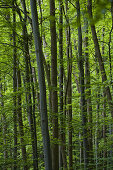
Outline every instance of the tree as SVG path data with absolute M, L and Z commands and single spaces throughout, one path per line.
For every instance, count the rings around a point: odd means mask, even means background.
M 46 96 L 46 92 L 45 79 L 44 75 L 43 60 L 43 56 L 41 44 L 40 37 L 39 27 L 38 20 L 38 16 L 36 4 L 36 1 L 31 0 L 30 2 L 31 6 L 32 19 L 33 25 L 33 29 L 35 44 L 36 55 L 37 59 L 38 71 L 39 82 L 40 94 L 40 106 L 41 122 L 42 134 L 43 138 L 44 152 L 45 168 L 47 170 L 51 170 L 52 168 L 51 160 L 50 143 L 48 127 L 48 120 L 47 113 Z
M 51 40 L 51 79 L 52 95 L 52 116 L 53 132 L 53 136 L 52 153 L 52 167 L 54 170 L 58 170 L 59 168 L 59 155 L 58 138 L 58 114 L 57 116 L 58 112 L 58 105 L 57 88 L 57 46 L 56 33 L 56 29 L 55 12 L 55 0 L 50 0 L 50 24 Z M 58 141 L 53 141 L 56 140 Z

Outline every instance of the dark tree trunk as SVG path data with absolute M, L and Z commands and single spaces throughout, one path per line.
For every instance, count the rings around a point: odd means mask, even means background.
M 59 156 L 60 154 L 59 161 L 59 166 L 60 164 L 59 168 L 63 167 L 65 170 L 67 167 L 66 153 L 65 140 L 65 118 L 63 106 L 64 106 L 63 99 L 63 70 L 64 72 L 63 65 L 63 1 L 61 0 L 59 2 L 59 12 L 60 10 L 59 18 L 59 22 L 60 26 L 59 31 L 59 52 L 60 68 L 59 83 L 60 90 L 59 94 L 60 100 L 60 116 L 61 114 L 60 119 L 60 136 L 61 142 L 60 151 Z
M 12 3 L 13 7 L 13 93 L 14 91 L 13 97 L 13 101 L 14 107 L 13 114 L 14 130 L 14 156 L 13 154 L 14 160 L 14 165 L 13 169 L 16 170 L 17 168 L 17 107 L 16 109 L 17 103 L 17 98 L 16 94 L 17 88 L 17 75 L 16 77 L 17 69 L 17 57 L 16 42 L 16 15 L 14 6 L 15 4 L 15 0 L 13 0 L 13 5 Z
M 95 157 L 96 169 L 98 169 L 99 163 L 99 150 L 98 152 L 99 146 L 98 147 L 99 144 L 99 135 L 100 137 L 99 130 L 99 119 L 100 105 L 100 89 L 101 89 L 99 85 L 96 92 L 96 104 L 97 102 L 96 111 L 96 119 L 95 134 Z M 98 82 L 100 78 L 98 65 L 96 65 L 96 70 L 97 78 Z M 95 57 L 96 62 L 97 64 L 97 60 Z
M 68 141 L 69 147 L 68 145 L 69 161 L 69 169 L 72 170 L 73 168 L 73 161 L 72 146 L 72 82 L 71 78 L 72 72 L 72 54 L 71 39 L 70 27 L 69 22 L 69 18 L 67 14 L 68 12 L 69 7 L 68 6 L 68 2 L 69 1 L 65 0 L 66 12 L 66 23 L 69 25 L 66 30 L 66 35 L 67 47 L 66 51 L 68 63 L 68 70 L 67 85 L 67 104 L 69 104 L 69 107 L 67 111 L 68 113 L 68 132 L 69 136 Z
M 111 39 L 113 28 L 113 0 L 111 0 L 111 13 L 112 21 L 112 25 L 109 35 L 109 44 L 108 42 L 109 50 L 109 64 L 110 74 L 110 78 L 111 80 L 110 81 L 112 86 L 112 90 L 113 90 L 113 86 L 112 81 L 113 81 L 112 78 L 112 60 L 111 51 L 112 47 L 111 49 L 111 43 L 112 39 Z
M 50 0 L 50 17 L 51 15 L 50 23 L 51 39 L 51 78 L 52 94 L 52 115 L 53 131 L 53 136 L 52 153 L 52 166 L 53 170 L 58 170 L 59 168 L 59 154 L 58 139 L 59 135 L 58 137 L 58 107 L 57 90 L 57 46 L 56 33 L 56 29 L 55 12 L 55 0 Z M 55 143 L 54 141 L 55 139 Z
M 85 52 L 86 50 L 85 55 L 85 79 L 86 95 L 87 108 L 88 120 L 89 124 L 88 131 L 88 138 L 89 154 L 89 163 L 90 163 L 89 167 L 91 170 L 94 166 L 93 149 L 93 142 L 92 127 L 93 129 L 92 124 L 92 109 L 91 96 L 91 92 L 90 77 L 90 68 L 89 61 L 88 46 L 88 22 L 87 18 L 84 18 L 85 26 L 86 29 L 85 32 L 86 35 L 84 44 L 85 48 Z
M 32 67 L 32 70 L 33 82 L 35 86 L 36 91 L 35 89 L 35 94 L 37 101 L 36 99 L 37 103 L 35 101 L 35 105 L 36 105 L 39 112 L 40 112 L 40 105 L 39 92 L 39 85 L 37 79 L 35 67 Z
M 102 132 L 102 136 L 104 140 L 104 144 L 105 148 L 104 147 L 102 152 L 103 162 L 103 170 L 106 170 L 107 168 L 107 148 L 106 150 L 107 142 L 106 144 L 107 140 L 106 141 L 107 133 L 107 127 L 105 122 L 107 121 L 105 121 L 107 117 L 106 116 L 106 102 L 107 104 L 106 98 L 106 94 L 104 90 L 103 92 L 103 113 L 102 113 L 104 121 L 103 122 Z M 102 45 L 102 56 L 104 56 L 105 52 L 104 44 L 105 42 L 104 41 L 105 29 L 103 26 L 102 33 L 102 42 L 103 40 Z M 110 75 L 111 79 L 112 81 L 112 78 Z M 105 59 L 104 60 L 105 62 Z M 111 71 L 111 68 L 110 69 Z M 110 74 L 111 76 L 111 73 Z
M 31 69 L 30 66 L 30 58 L 29 51 L 28 40 L 28 36 L 26 24 L 27 18 L 27 12 L 26 7 L 25 0 L 24 0 L 21 2 L 23 7 L 24 13 L 23 30 L 23 36 L 24 50 L 25 64 L 25 68 L 26 84 L 26 94 L 27 110 L 29 123 L 31 134 L 32 145 L 33 159 L 33 166 L 34 170 L 38 170 L 38 159 L 37 146 L 36 129 L 35 116 L 35 112 L 33 116 L 33 111 L 31 95 L 30 89 L 31 91 L 30 82 L 31 82 L 30 75 L 31 74 L 30 69 Z
M 43 60 L 43 55 L 41 41 L 39 29 L 38 16 L 36 2 L 36 0 L 30 0 L 31 8 L 32 19 L 33 27 L 33 31 L 35 43 L 36 56 L 37 60 L 38 72 L 39 83 L 40 95 L 40 106 L 41 122 L 41 126 L 43 139 L 44 155 L 45 166 L 45 170 L 52 170 L 51 158 L 50 143 L 49 133 L 48 126 L 48 120 L 47 111 L 46 94 L 45 77 L 44 73 Z
M 3 94 L 4 92 L 2 82 L 0 84 L 0 97 L 1 101 L 0 104 L 2 109 L 1 114 L 1 119 L 3 126 L 2 124 L 3 134 L 3 145 L 5 146 L 4 149 L 4 153 L 3 151 L 4 157 L 4 164 L 6 164 L 7 164 L 8 156 L 8 152 L 6 146 L 8 146 L 7 135 L 8 131 L 7 133 L 7 128 L 6 115 L 4 109 L 4 98 Z M 7 170 L 7 166 L 6 168 L 5 165 L 3 166 L 3 170 Z M 0 76 L 0 80 L 1 82 L 1 78 Z
M 29 62 L 30 66 L 30 73 L 31 77 L 30 75 L 31 79 L 30 77 L 31 81 L 32 90 L 33 104 L 32 110 L 33 114 L 33 118 L 34 132 L 34 144 L 36 148 L 36 153 L 35 153 L 38 159 L 37 150 L 37 137 L 36 126 L 36 122 L 35 109 L 35 95 L 36 97 L 35 92 L 34 83 L 33 79 L 32 68 L 31 63 L 29 60 L 30 64 Z
M 72 59 L 71 61 L 72 57 L 71 45 L 69 45 L 70 49 L 69 47 L 70 55 L 70 57 L 68 59 L 68 89 L 67 96 L 69 108 L 68 111 L 68 124 L 69 138 L 69 169 L 72 170 L 73 170 L 73 155 L 72 150 L 73 152 L 72 143 L 72 130 L 73 132 L 72 125 Z M 70 34 L 69 35 L 70 37 Z
M 84 68 L 83 63 L 84 65 L 84 60 L 82 54 L 82 35 L 81 26 L 80 13 L 80 9 L 79 0 L 77 0 L 76 4 L 77 10 L 77 16 L 78 32 L 78 56 L 79 54 L 78 58 L 79 74 L 80 82 L 80 86 L 81 102 L 80 100 L 81 107 L 80 105 L 81 109 L 82 124 L 83 134 L 83 143 L 84 159 L 84 168 L 86 169 L 88 168 L 89 158 L 88 154 L 89 150 L 88 145 L 88 134 L 86 124 L 87 126 L 87 110 L 86 106 L 85 93 L 84 75 Z
M 103 104 L 103 117 L 104 119 L 102 131 L 102 136 L 104 140 L 104 144 L 105 148 L 103 148 L 103 156 L 102 154 L 103 158 L 103 170 L 106 170 L 107 168 L 107 148 L 106 150 L 107 142 L 107 138 L 106 140 L 107 134 L 106 135 L 107 131 L 107 127 L 105 123 L 106 121 L 105 122 L 106 118 L 106 94 L 107 93 L 103 92 L 103 101 L 104 99 Z
M 17 87 L 18 95 L 17 96 L 18 108 L 17 112 L 18 116 L 18 120 L 19 128 L 20 136 L 21 140 L 20 138 L 21 143 L 22 155 L 23 160 L 24 164 L 24 165 L 23 169 L 26 170 L 28 170 L 27 161 L 27 156 L 25 143 L 24 136 L 23 122 L 22 117 L 22 108 L 21 103 L 22 105 L 21 96 L 21 91 L 20 93 L 21 87 L 21 79 L 20 70 L 18 66 L 17 75 Z

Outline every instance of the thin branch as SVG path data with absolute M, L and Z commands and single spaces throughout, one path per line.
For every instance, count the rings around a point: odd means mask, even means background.
M 77 9 L 75 5 L 69 0 L 68 0 L 71 5 L 76 9 Z

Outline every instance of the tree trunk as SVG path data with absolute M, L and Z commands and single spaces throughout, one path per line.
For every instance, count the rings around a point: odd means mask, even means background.
M 78 32 L 78 56 L 79 54 L 78 61 L 79 71 L 80 85 L 80 89 L 81 99 L 80 103 L 81 111 L 82 122 L 83 136 L 83 143 L 84 159 L 84 168 L 87 169 L 89 165 L 88 166 L 89 162 L 89 157 L 88 152 L 89 154 L 88 141 L 88 134 L 86 124 L 87 126 L 87 111 L 86 107 L 85 92 L 84 76 L 84 68 L 83 64 L 84 60 L 82 54 L 82 35 L 81 26 L 80 13 L 80 9 L 79 0 L 77 0 L 76 4 L 77 10 L 77 16 Z
M 24 165 L 23 169 L 26 170 L 28 170 L 27 161 L 27 156 L 25 143 L 24 136 L 24 128 L 23 130 L 24 126 L 23 128 L 22 112 L 22 108 L 21 103 L 22 105 L 21 96 L 21 91 L 20 93 L 21 87 L 21 78 L 19 66 L 18 65 L 17 76 L 17 81 L 18 79 L 17 84 L 17 89 L 18 93 L 17 97 L 18 103 L 18 111 L 17 109 L 18 119 L 19 129 L 21 141 L 22 156 L 24 164 Z
M 27 18 L 27 12 L 26 7 L 25 0 L 21 1 L 24 12 L 23 30 L 23 37 L 24 49 L 25 65 L 25 69 L 26 75 L 25 73 L 26 79 L 26 94 L 27 110 L 29 123 L 31 134 L 32 145 L 33 159 L 33 164 L 34 170 L 38 170 L 38 160 L 37 145 L 36 130 L 36 126 L 35 128 L 36 124 L 34 119 L 33 110 L 32 103 L 31 94 L 30 89 L 31 91 L 30 82 L 31 82 L 30 75 L 31 74 L 30 69 L 31 69 L 30 66 L 30 58 L 29 51 L 28 40 L 28 36 L 26 24 Z
M 60 107 L 59 105 L 60 109 L 60 136 L 61 142 L 60 151 L 59 151 L 61 155 L 59 158 L 59 166 L 60 164 L 62 165 L 58 167 L 61 168 L 61 167 L 65 169 L 63 170 L 67 169 L 66 151 L 65 140 L 65 118 L 63 106 L 64 106 L 63 99 L 63 70 L 64 72 L 63 65 L 63 1 L 61 0 L 59 2 L 59 12 L 60 10 L 59 18 L 59 22 L 60 26 L 59 31 L 59 52 L 60 68 L 59 83 L 60 90 L 59 94 L 60 100 Z
M 7 164 L 8 156 L 8 152 L 6 147 L 8 146 L 7 135 L 8 131 L 7 133 L 7 128 L 6 115 L 4 109 L 4 99 L 3 92 L 3 88 L 2 81 L 0 84 L 0 97 L 1 101 L 0 104 L 3 111 L 1 111 L 1 120 L 3 125 L 2 126 L 3 131 L 2 129 L 3 133 L 3 144 L 5 149 L 4 150 L 4 164 Z M 7 167 L 3 166 L 3 170 L 7 170 Z M 0 81 L 1 81 L 1 77 L 0 76 Z
M 69 169 L 72 170 L 73 168 L 73 161 L 72 146 L 72 82 L 71 78 L 72 72 L 72 54 L 71 39 L 70 27 L 69 23 L 69 19 L 67 15 L 68 9 L 69 9 L 68 6 L 68 2 L 69 1 L 65 0 L 66 12 L 66 23 L 69 25 L 66 30 L 66 35 L 67 47 L 66 51 L 68 63 L 68 71 L 67 86 L 67 103 L 69 106 L 68 111 L 67 109 L 68 115 L 68 132 L 69 136 L 68 140 L 69 148 L 68 146 L 69 160 Z
M 68 89 L 67 96 L 69 108 L 68 111 L 68 124 L 69 138 L 69 170 L 73 170 L 73 155 L 72 150 L 73 152 L 72 143 L 72 130 L 73 132 L 72 125 L 72 59 L 71 61 L 72 57 L 72 52 L 71 45 L 69 45 L 70 49 L 69 47 L 70 55 L 70 57 L 68 59 Z M 70 37 L 70 34 L 69 35 Z
M 38 16 L 36 2 L 36 0 L 30 0 L 31 8 L 32 19 L 33 27 L 33 31 L 35 43 L 35 48 L 37 61 L 38 71 L 39 84 L 40 94 L 40 107 L 41 121 L 41 125 L 43 140 L 44 156 L 45 166 L 45 170 L 52 170 L 51 159 L 50 142 L 48 126 L 48 120 L 47 111 L 46 94 L 45 78 L 43 64 L 43 58 L 42 47 L 41 42 L 39 29 Z
M 50 23 L 51 39 L 51 78 L 52 94 L 52 115 L 53 131 L 53 136 L 52 153 L 52 166 L 53 170 L 58 170 L 59 168 L 59 154 L 58 139 L 59 135 L 58 137 L 58 107 L 57 90 L 57 46 L 56 33 L 56 29 L 55 12 L 55 0 L 50 0 L 50 17 L 51 15 Z
M 13 93 L 14 91 L 13 98 L 13 103 L 14 105 L 13 114 L 14 130 L 14 156 L 13 154 L 14 160 L 14 165 L 13 169 L 16 170 L 17 168 L 17 107 L 16 109 L 17 103 L 17 94 L 16 96 L 17 88 L 17 75 L 16 77 L 17 69 L 17 57 L 16 42 L 16 15 L 14 6 L 15 4 L 15 0 L 13 0 L 13 5 L 12 3 L 13 7 Z
M 89 167 L 90 169 L 94 168 L 93 149 L 93 142 L 92 127 L 93 129 L 92 124 L 92 109 L 91 96 L 91 92 L 90 77 L 90 68 L 89 61 L 88 46 L 88 22 L 87 18 L 84 18 L 85 28 L 86 28 L 85 33 L 86 35 L 84 44 L 85 48 L 85 52 L 86 50 L 85 55 L 85 79 L 86 95 L 87 108 L 88 120 L 89 123 L 88 132 L 89 130 L 88 135 L 88 142 L 89 144 L 88 143 L 89 149 L 89 165 L 90 163 Z

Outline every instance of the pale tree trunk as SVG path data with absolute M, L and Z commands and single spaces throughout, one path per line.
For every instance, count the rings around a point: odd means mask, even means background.
M 39 29 L 38 16 L 36 2 L 36 0 L 30 0 L 31 10 L 32 17 L 33 31 L 35 43 L 35 48 L 37 61 L 38 71 L 39 84 L 40 94 L 40 107 L 41 121 L 41 125 L 43 141 L 44 154 L 45 170 L 52 170 L 51 158 L 50 143 L 49 133 L 48 126 L 47 106 L 46 99 L 46 92 L 45 79 L 43 63 L 43 55 L 41 41 Z
M 14 165 L 13 169 L 16 170 L 17 168 L 17 107 L 16 109 L 17 105 L 17 98 L 16 94 L 17 90 L 17 77 L 16 75 L 17 71 L 17 67 L 16 69 L 17 65 L 17 57 L 16 42 L 16 15 L 14 6 L 16 1 L 14 0 L 13 1 L 13 5 L 12 3 L 13 7 L 13 93 L 14 91 L 13 98 L 13 106 L 14 104 L 13 114 L 14 130 L 14 152 L 13 156 L 14 160 Z
M 88 142 L 87 135 L 88 137 L 87 126 L 86 128 L 87 122 L 87 110 L 86 105 L 85 94 L 85 90 L 84 75 L 84 65 L 83 67 L 84 60 L 82 54 L 82 35 L 81 26 L 80 13 L 80 9 L 79 0 L 77 0 L 76 4 L 77 10 L 77 16 L 78 32 L 78 60 L 79 72 L 80 84 L 80 88 L 81 100 L 80 102 L 82 123 L 83 139 L 83 144 L 84 160 L 84 169 L 87 169 L 88 167 L 89 161 L 89 157 L 88 152 L 89 154 Z
M 52 166 L 53 170 L 58 170 L 59 168 L 59 153 L 58 136 L 59 138 L 58 133 L 58 105 L 57 88 L 57 46 L 56 33 L 56 29 L 55 12 L 55 0 L 50 0 L 50 15 L 52 18 L 50 20 L 50 24 L 51 40 L 51 79 L 52 95 L 52 115 L 53 131 L 53 136 L 52 153 Z

